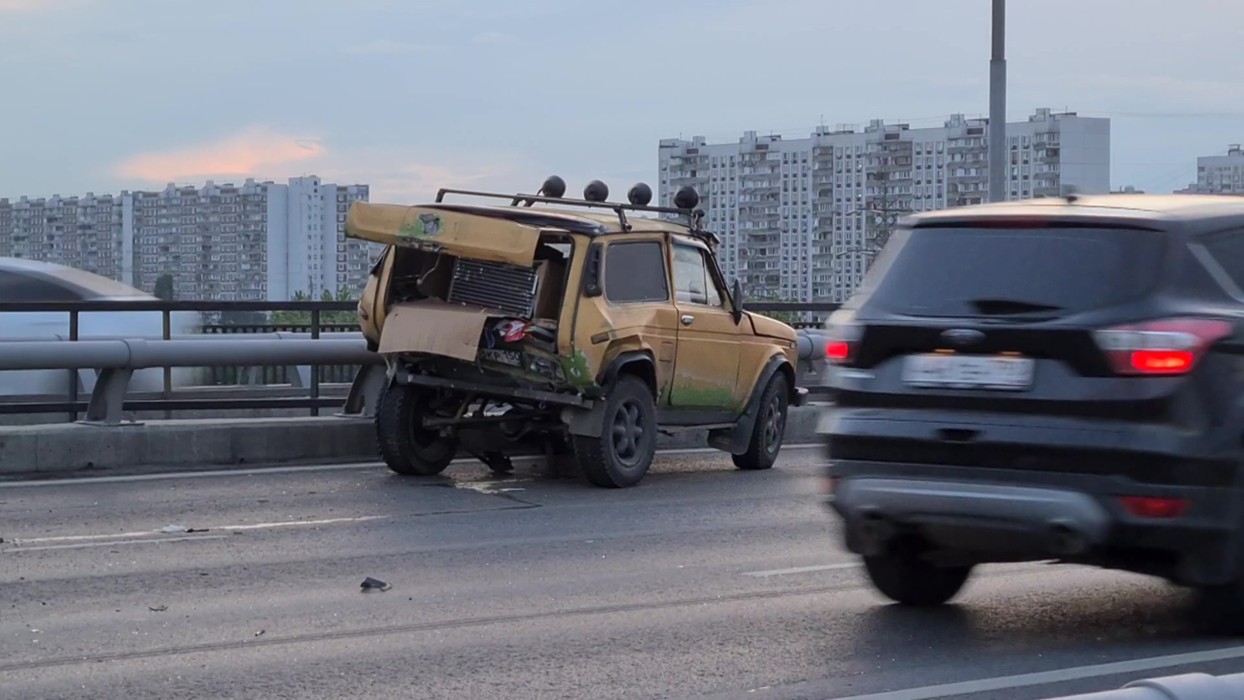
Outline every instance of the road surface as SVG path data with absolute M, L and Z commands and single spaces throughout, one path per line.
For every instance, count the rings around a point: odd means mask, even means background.
M 953 608 L 923 613 L 890 607 L 868 588 L 816 493 L 820 450 L 788 449 L 777 469 L 760 473 L 737 472 L 717 454 L 666 455 L 639 488 L 611 491 L 539 476 L 527 465 L 501 482 L 475 466 L 452 467 L 446 478 L 411 480 L 370 465 L 0 483 L 0 692 L 2 698 L 503 698 L 782 698 L 896 700 L 951 698 L 1025 700 L 1118 687 L 1129 680 L 1199 670 L 1218 673 L 1244 672 L 1244 649 L 1237 640 L 1200 637 L 1185 621 L 1189 596 L 1162 583 L 1121 573 L 1041 565 L 985 567 Z M 362 591 L 367 576 L 387 583 L 388 590 Z

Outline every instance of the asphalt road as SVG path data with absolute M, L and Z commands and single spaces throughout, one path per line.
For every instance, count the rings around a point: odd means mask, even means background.
M 1203 638 L 1186 623 L 1188 595 L 1146 578 L 1088 569 L 1033 565 L 984 567 L 955 607 L 921 613 L 891 607 L 869 590 L 816 494 L 820 451 L 791 449 L 775 471 L 738 473 L 716 454 L 668 455 L 638 488 L 613 492 L 535 475 L 528 466 L 501 483 L 474 467 L 451 468 L 450 478 L 412 481 L 372 465 L 0 484 L 0 697 L 7 698 L 529 698 L 696 697 L 904 700 L 951 698 L 1024 700 L 1119 687 L 1131 679 L 1202 670 L 1214 673 L 1244 672 L 1244 649 L 1238 640 Z M 389 583 L 389 590 L 364 593 L 359 586 L 367 576 Z

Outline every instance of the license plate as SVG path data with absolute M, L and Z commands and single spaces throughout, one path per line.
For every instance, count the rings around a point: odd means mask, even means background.
M 481 349 L 479 355 L 480 359 L 499 363 L 517 367 L 522 367 L 522 356 L 521 352 L 514 350 L 490 348 L 492 349 Z
M 980 356 L 948 354 L 909 355 L 905 360 L 903 375 L 905 382 L 914 386 L 945 388 L 1008 390 L 1024 390 L 1032 385 L 1035 363 L 1031 358 L 1000 356 Z

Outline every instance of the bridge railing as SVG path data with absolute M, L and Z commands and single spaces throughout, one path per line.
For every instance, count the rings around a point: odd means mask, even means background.
M 63 414 L 72 422 L 84 414 L 88 422 L 119 425 L 128 412 L 163 412 L 165 419 L 184 411 L 272 410 L 306 409 L 313 415 L 335 407 L 347 415 L 366 414 L 383 378 L 383 360 L 369 351 L 353 320 L 356 301 L 235 302 L 175 301 L 92 301 L 72 302 L 0 303 L 0 315 L 30 313 L 60 315 L 65 324 L 41 337 L 12 340 L 0 335 L 0 388 L 6 373 L 26 371 L 64 372 L 64 394 L 8 396 L 0 389 L 0 415 Z M 102 312 L 143 312 L 160 314 L 162 332 L 139 338 L 100 332 L 82 334 L 83 318 Z M 751 303 L 747 309 L 773 315 L 804 329 L 820 325 L 811 317 L 828 315 L 837 305 L 829 304 Z M 819 346 L 805 329 L 801 332 L 800 353 L 810 361 L 799 383 L 814 389 L 819 377 Z M 132 383 L 135 373 L 162 371 L 159 391 L 135 391 Z M 196 324 L 195 333 L 177 333 L 176 316 L 185 313 L 199 314 L 204 322 Z M 210 398 L 188 388 L 244 386 L 249 390 Z M 173 377 L 177 368 L 200 368 L 198 378 Z M 305 389 L 303 395 L 290 395 L 289 389 Z M 324 387 L 335 389 L 326 396 Z

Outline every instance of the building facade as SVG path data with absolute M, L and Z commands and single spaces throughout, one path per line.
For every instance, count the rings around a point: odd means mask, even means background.
M 1244 194 L 1244 151 L 1239 144 L 1231 144 L 1226 155 L 1202 156 L 1197 159 L 1197 182 L 1176 193 L 1203 194 L 1228 194 L 1235 195 Z
M 669 207 L 678 188 L 689 185 L 700 191 L 708 227 L 722 236 L 721 260 L 728 278 L 740 277 L 751 299 L 843 302 L 859 284 L 871 261 L 903 214 L 988 201 L 988 120 L 954 115 L 939 128 L 910 129 L 907 124 L 887 124 L 877 119 L 861 130 L 853 128 L 818 129 L 808 138 L 790 140 L 748 132 L 736 143 L 708 144 L 704 138 L 662 140 L 659 145 L 659 201 Z M 1008 157 L 1008 199 L 1059 196 L 1068 185 L 1086 194 L 1110 191 L 1110 120 L 1039 109 L 1026 121 L 1007 125 Z
M 207 183 L 201 187 L 171 185 L 160 191 L 123 192 L 119 195 L 7 200 L 0 198 L 0 256 L 16 257 L 68 265 L 116 279 L 150 292 L 163 274 L 172 276 L 176 298 L 224 300 L 286 300 L 301 292 L 317 298 L 325 291 L 357 293 L 365 285 L 372 258 L 378 253 L 376 246 L 344 237 L 344 222 L 350 202 L 368 200 L 368 185 L 336 186 L 313 176 L 292 179 L 286 184 L 248 180 L 241 185 Z

